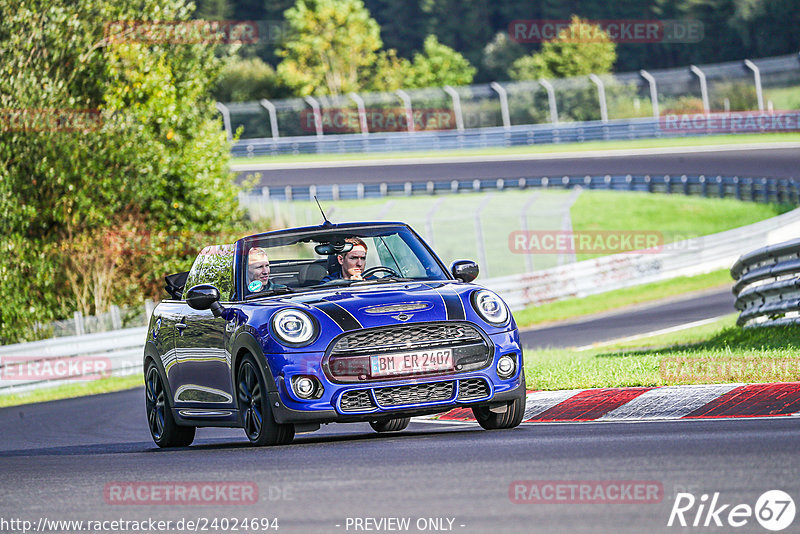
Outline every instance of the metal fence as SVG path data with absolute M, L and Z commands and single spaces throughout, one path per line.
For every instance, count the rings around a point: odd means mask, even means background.
M 567 142 L 597 139 L 624 139 L 682 135 L 679 131 L 664 130 L 659 123 L 666 114 L 787 110 L 800 109 L 800 57 L 794 54 L 778 57 L 632 73 L 594 75 L 563 79 L 493 83 L 473 86 L 399 90 L 392 93 L 369 93 L 332 97 L 311 97 L 269 101 L 218 104 L 229 138 L 239 129 L 241 134 L 232 151 L 239 156 L 268 154 L 414 150 Z
M 628 175 L 542 176 L 523 177 L 511 179 L 491 179 L 390 182 L 295 186 L 267 186 L 239 194 L 240 205 L 250 211 L 262 209 L 264 205 L 272 201 L 308 201 L 316 197 L 321 200 L 337 201 L 341 200 L 458 193 L 506 191 L 521 191 L 531 189 L 545 189 L 558 190 L 579 188 L 588 189 L 626 191 L 703 196 L 709 198 L 729 198 L 748 201 L 800 204 L 800 183 L 793 178 L 704 175 Z
M 744 327 L 800 323 L 800 239 L 793 239 L 781 243 L 756 249 L 740 257 L 731 269 L 731 276 L 737 280 L 732 290 L 736 296 L 736 309 L 741 312 L 736 324 Z

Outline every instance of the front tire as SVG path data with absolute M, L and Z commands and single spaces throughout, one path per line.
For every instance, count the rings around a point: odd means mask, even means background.
M 472 408 L 473 413 L 480 426 L 487 430 L 508 429 L 516 427 L 521 423 L 524 416 L 526 401 L 526 396 L 525 379 L 523 374 L 522 379 L 522 394 L 514 400 L 507 403 L 506 411 L 502 413 L 497 413 L 490 411 L 488 406 L 478 406 Z
M 237 373 L 237 389 L 239 406 L 242 416 L 245 433 L 252 444 L 258 446 L 286 444 L 291 443 L 294 437 L 295 430 L 293 424 L 279 424 L 275 422 L 268 396 L 265 382 L 261 371 L 252 355 L 246 354 L 243 359 Z
M 387 432 L 395 432 L 404 430 L 410 424 L 410 417 L 406 417 L 402 418 L 397 418 L 385 420 L 371 421 L 369 423 L 373 430 L 380 433 Z
M 145 375 L 145 395 L 148 424 L 152 438 L 158 446 L 164 448 L 189 446 L 194 440 L 196 428 L 192 426 L 178 426 L 171 412 L 164 383 L 157 367 L 153 362 L 149 361 Z

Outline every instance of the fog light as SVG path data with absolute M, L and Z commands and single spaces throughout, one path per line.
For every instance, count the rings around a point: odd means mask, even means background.
M 304 399 L 310 399 L 314 397 L 317 391 L 317 384 L 314 379 L 307 377 L 296 377 L 292 382 L 292 388 L 297 396 Z
M 505 355 L 500 357 L 497 363 L 496 369 L 499 377 L 504 379 L 509 378 L 515 373 L 516 367 L 516 363 L 515 358 L 509 355 Z

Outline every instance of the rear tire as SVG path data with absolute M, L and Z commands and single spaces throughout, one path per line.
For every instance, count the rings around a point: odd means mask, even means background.
M 237 394 L 245 432 L 251 443 L 256 446 L 277 445 L 292 443 L 295 431 L 293 424 L 279 424 L 275 422 L 269 399 L 265 381 L 259 367 L 252 355 L 248 354 L 243 357 L 237 372 Z
M 189 446 L 194 440 L 196 428 L 192 426 L 178 426 L 171 411 L 164 382 L 156 365 L 152 360 L 149 360 L 145 375 L 145 395 L 148 424 L 152 438 L 158 446 L 164 448 Z
M 516 427 L 521 423 L 524 416 L 526 401 L 526 396 L 525 379 L 523 374 L 522 381 L 522 395 L 507 403 L 506 411 L 502 413 L 491 412 L 488 406 L 478 406 L 472 408 L 473 413 L 480 426 L 487 430 L 508 429 Z
M 373 430 L 380 433 L 387 432 L 395 432 L 404 430 L 410 424 L 410 417 L 405 417 L 403 418 L 395 418 L 386 420 L 374 421 L 370 421 L 369 423 Z

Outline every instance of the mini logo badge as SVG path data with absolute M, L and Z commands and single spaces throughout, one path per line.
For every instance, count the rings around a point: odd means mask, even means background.
M 159 333 L 162 321 L 162 317 L 159 317 L 156 322 L 153 331 L 152 336 L 153 334 L 153 340 L 156 341 Z
M 401 313 L 400 314 L 391 316 L 393 318 L 402 322 L 403 322 L 407 321 L 413 317 L 413 314 Z

